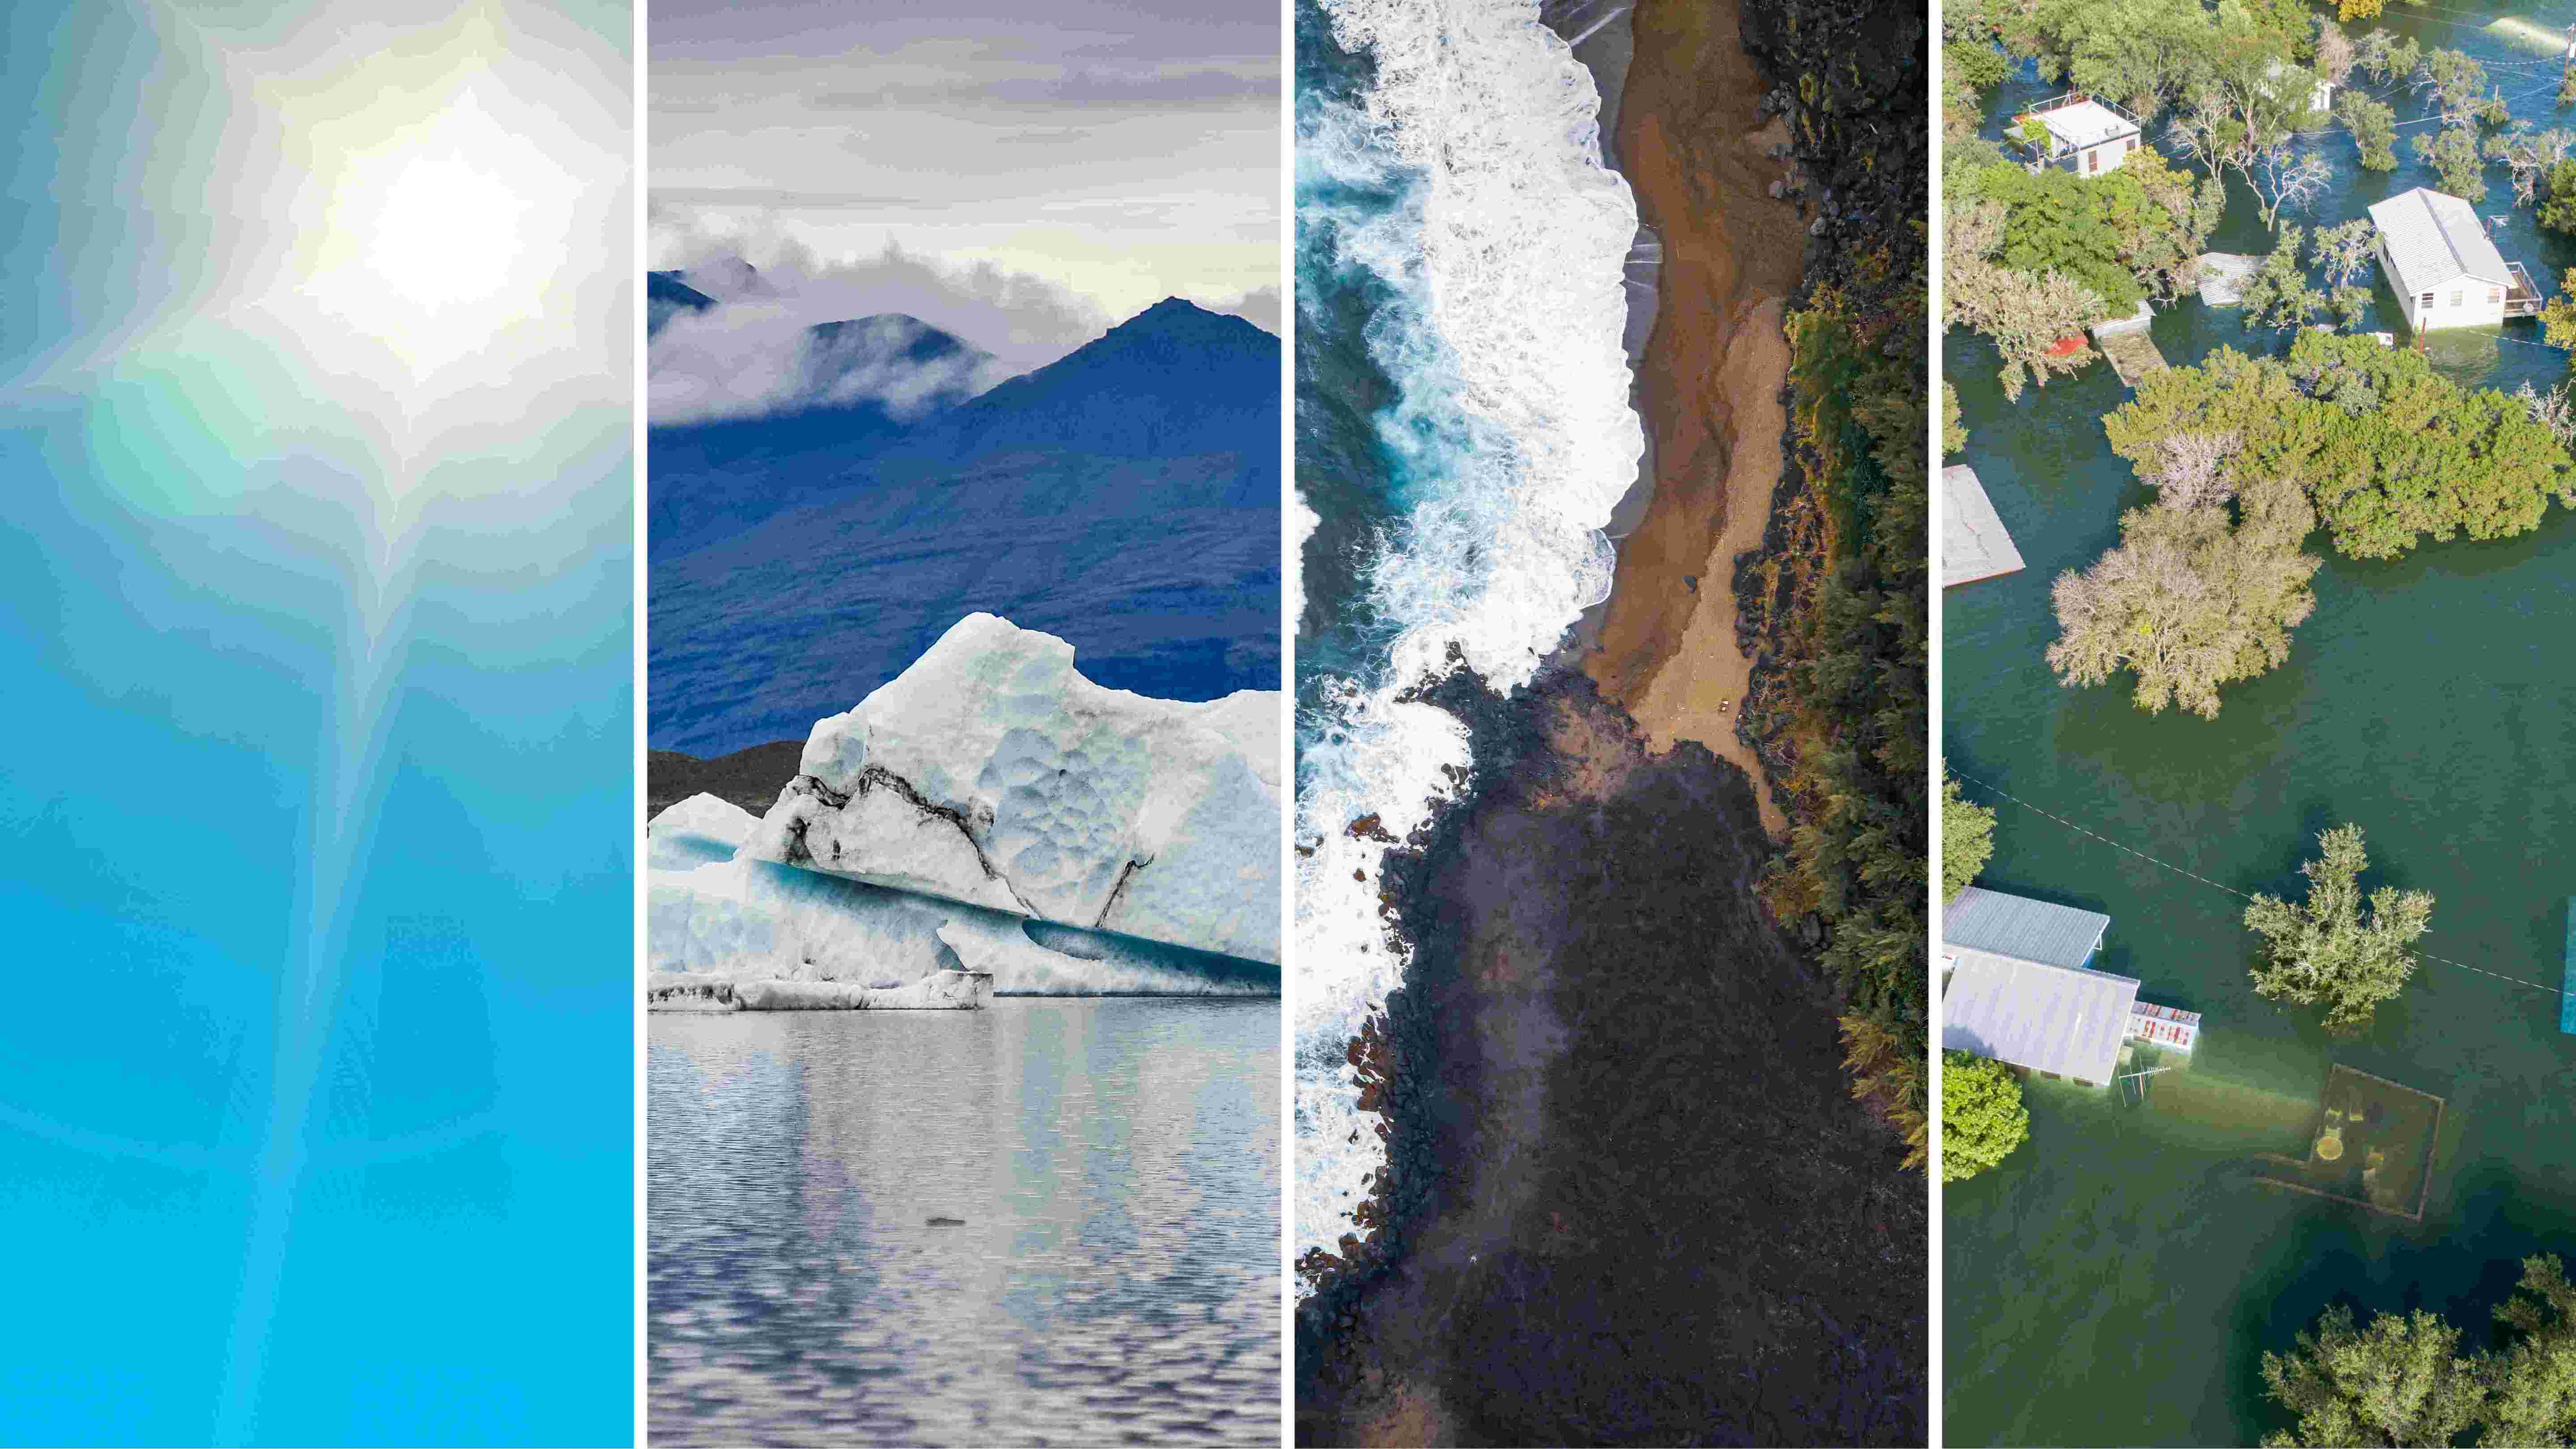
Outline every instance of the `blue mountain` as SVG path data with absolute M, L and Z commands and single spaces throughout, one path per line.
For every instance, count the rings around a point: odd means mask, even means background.
M 653 430 L 650 463 L 649 735 L 653 747 L 707 756 L 804 734 L 815 719 L 846 709 L 911 663 L 962 614 L 984 609 L 1071 640 L 1084 673 L 1104 684 L 1172 698 L 1209 699 L 1243 688 L 1280 688 L 1280 342 L 1252 324 L 1170 299 L 1053 364 L 958 403 L 936 398 L 908 419 L 863 407 L 824 408 L 709 428 Z
M 677 271 L 652 271 L 647 273 L 648 338 L 658 333 L 671 317 L 680 312 L 700 312 L 717 305 L 716 299 L 688 285 Z

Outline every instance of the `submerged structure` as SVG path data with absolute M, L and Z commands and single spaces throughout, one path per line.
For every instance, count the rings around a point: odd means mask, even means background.
M 2078 90 L 2039 103 L 2017 116 L 2012 138 L 2021 143 L 2032 171 L 2055 165 L 2082 175 L 2096 175 L 2115 170 L 2141 145 L 2141 126 L 2136 117 L 2118 105 Z
M 2564 1033 L 2576 1034 L 2576 896 L 2569 897 L 2565 959 L 2565 972 L 2562 990 L 2560 1026 Z
M 1945 466 L 1942 476 L 1945 507 L 1940 559 L 1943 588 L 1951 587 L 2019 571 L 2025 564 L 1974 471 L 1965 464 Z
M 2469 201 L 2419 186 L 2367 208 L 2377 231 L 2375 252 L 2384 275 L 2401 300 L 2408 324 L 2418 332 L 2442 328 L 2498 325 L 2507 318 L 2538 315 L 2543 296 L 2526 270 L 2501 256 Z
M 1941 960 L 1945 972 L 1943 1046 L 2091 1085 L 2108 1086 L 2115 1072 L 2141 984 L 2135 979 L 2092 970 L 2089 965 L 2110 923 L 2106 915 L 1970 886 L 1945 912 Z
M 2261 1159 L 2260 1179 L 2266 1183 L 2420 1222 L 2429 1196 L 2435 1152 L 2446 1108 L 2445 1099 L 2339 1064 L 2331 1068 L 2317 1114 L 2309 1128 L 2310 1149 L 2304 1159 L 2269 1154 Z

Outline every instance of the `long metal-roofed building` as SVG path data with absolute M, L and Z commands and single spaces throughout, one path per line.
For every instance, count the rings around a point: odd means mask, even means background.
M 2100 1086 L 2112 1082 L 2140 984 L 2137 980 L 2093 970 L 2088 966 L 2110 923 L 2106 915 L 1970 886 L 1945 912 L 1942 950 L 1945 975 L 1943 1046 Z

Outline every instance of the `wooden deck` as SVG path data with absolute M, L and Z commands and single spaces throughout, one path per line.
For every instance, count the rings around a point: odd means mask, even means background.
M 2507 291 L 2505 303 L 2505 317 L 2536 317 L 2542 309 L 2544 299 L 2541 291 L 2525 268 L 2518 262 L 2508 261 L 2506 265 L 2513 279 L 2513 284 Z
M 2134 389 L 2144 376 L 2169 366 L 2149 334 L 2142 329 L 2097 334 L 2096 343 L 2124 384 Z

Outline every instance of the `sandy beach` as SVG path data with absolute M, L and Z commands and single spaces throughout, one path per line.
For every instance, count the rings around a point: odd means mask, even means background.
M 1634 13 L 1635 45 L 1619 113 L 1616 147 L 1646 223 L 1664 238 L 1663 305 L 1639 369 L 1638 399 L 1653 446 L 1657 478 L 1645 518 L 1620 544 L 1614 592 L 1583 667 L 1609 699 L 1625 707 L 1657 750 L 1692 739 L 1764 781 L 1761 762 L 1734 730 L 1752 667 L 1737 641 L 1733 561 L 1759 544 L 1782 468 L 1781 439 L 1788 421 L 1780 397 L 1791 359 L 1781 323 L 1799 278 L 1805 231 L 1797 205 L 1770 195 L 1774 181 L 1793 180 L 1791 164 L 1770 154 L 1787 142 L 1786 121 L 1761 114 L 1768 82 L 1741 46 L 1736 0 L 1696 5 L 1650 0 Z M 1764 829 L 1777 837 L 1786 825 L 1766 786 L 1757 792 Z

